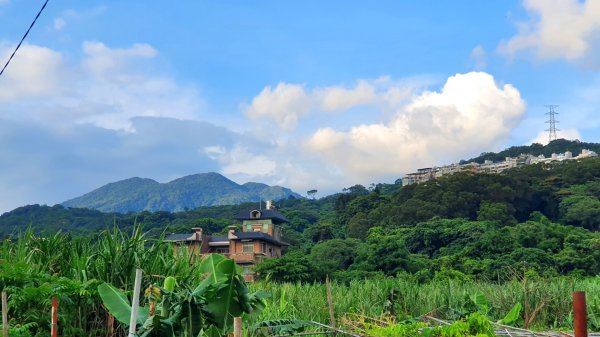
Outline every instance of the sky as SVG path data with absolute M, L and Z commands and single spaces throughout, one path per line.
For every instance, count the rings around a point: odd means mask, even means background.
M 545 105 L 558 104 L 559 137 L 600 143 L 600 0 L 406 1 L 98 1 L 52 0 L 0 80 L 0 212 L 35 203 L 52 205 L 81 195 L 105 184 L 136 176 L 166 182 L 184 175 L 216 171 L 239 183 L 253 181 L 289 187 L 301 194 L 316 188 L 320 197 L 356 184 L 389 183 L 420 167 L 447 164 L 511 146 L 547 141 Z M 0 61 L 3 65 L 44 1 L 40 0 L 0 0 Z

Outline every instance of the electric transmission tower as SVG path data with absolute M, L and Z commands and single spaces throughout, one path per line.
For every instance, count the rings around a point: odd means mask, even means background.
M 559 114 L 555 109 L 559 106 L 557 105 L 544 105 L 550 110 L 545 114 L 549 116 L 549 119 L 545 122 L 549 124 L 549 128 L 544 131 L 549 131 L 549 142 L 550 142 L 557 139 L 557 133 L 555 132 L 560 131 L 560 130 L 556 128 L 556 124 L 560 122 L 556 120 L 555 116 Z

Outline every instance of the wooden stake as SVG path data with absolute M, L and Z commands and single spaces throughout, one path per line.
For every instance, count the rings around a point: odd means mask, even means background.
M 233 332 L 234 337 L 242 337 L 242 321 L 241 317 L 234 317 L 233 324 L 234 322 L 234 334 Z
M 107 336 L 105 337 L 113 337 L 114 335 L 114 316 L 112 315 L 107 311 Z
M 58 301 L 55 295 L 52 298 L 51 320 L 51 336 L 54 337 L 58 337 L 58 327 L 57 323 L 58 317 Z
M 139 308 L 139 299 L 141 286 L 142 276 L 142 269 L 136 269 L 136 274 L 133 293 L 132 298 L 132 308 L 129 327 L 129 332 L 128 337 L 135 337 L 138 312 Z
M 2 315 L 3 337 L 8 337 L 8 312 L 7 299 L 7 295 L 5 291 L 2 291 L 1 295 Z
M 327 299 L 329 311 L 330 321 L 330 325 L 335 328 L 336 326 L 335 319 L 333 302 L 332 297 L 331 285 L 330 280 L 328 274 L 326 277 L 326 281 Z
M 578 291 L 573 293 L 574 319 L 574 333 L 575 337 L 588 337 L 587 326 L 587 316 L 586 303 L 585 292 Z

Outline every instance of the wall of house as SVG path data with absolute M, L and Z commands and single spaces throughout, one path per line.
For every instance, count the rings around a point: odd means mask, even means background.
M 267 258 L 275 257 L 281 257 L 281 247 L 270 243 L 258 240 L 252 241 L 254 248 L 254 254 L 264 254 L 263 256 Z M 230 240 L 230 254 L 243 254 L 243 242 L 240 240 Z
M 274 227 L 271 219 L 254 219 L 250 220 L 244 220 L 242 224 L 242 232 L 252 232 L 259 231 L 270 235 L 275 237 Z M 267 226 L 266 231 L 265 228 L 266 224 Z

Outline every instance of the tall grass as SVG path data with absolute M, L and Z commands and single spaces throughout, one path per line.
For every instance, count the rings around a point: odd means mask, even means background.
M 389 296 L 392 289 L 396 292 L 394 304 L 397 315 L 402 318 L 417 317 L 428 314 L 444 319 L 455 320 L 468 309 L 468 297 L 478 292 L 484 293 L 490 309 L 488 314 L 491 319 L 498 320 L 504 317 L 517 302 L 524 305 L 527 297 L 527 310 L 530 315 L 540 306 L 532 321 L 531 327 L 539 329 L 567 329 L 572 327 L 572 292 L 576 290 L 586 291 L 590 303 L 600 298 L 600 277 L 579 280 L 568 278 L 516 280 L 501 284 L 471 281 L 461 282 L 449 280 L 420 284 L 409 278 L 352 281 L 348 284 L 332 283 L 332 290 L 335 313 L 338 318 L 346 313 L 357 313 L 375 317 L 386 313 L 389 308 Z M 329 318 L 325 285 L 317 283 L 298 284 L 256 283 L 253 287 L 266 290 L 271 293 L 267 306 L 258 319 L 290 318 L 328 322 Z M 600 308 L 591 307 L 587 310 L 599 310 Z M 598 316 L 600 312 L 592 312 Z
M 31 322 L 31 335 L 44 334 L 49 323 L 50 301 L 52 296 L 57 296 L 60 302 L 59 319 L 61 336 L 75 336 L 104 334 L 107 322 L 107 313 L 102 306 L 97 291 L 97 286 L 102 282 L 108 282 L 119 288 L 131 291 L 135 275 L 135 268 L 142 268 L 144 272 L 143 284 L 162 283 L 161 277 L 174 275 L 183 282 L 198 282 L 201 278 L 185 249 L 180 250 L 175 254 L 172 245 L 160 239 L 150 239 L 145 236 L 140 227 L 136 227 L 130 234 L 117 229 L 104 231 L 93 237 L 82 238 L 60 233 L 44 237 L 35 235 L 31 230 L 12 238 L 2 241 L 0 248 L 0 289 L 6 290 L 9 296 L 9 313 L 11 317 L 10 325 L 16 327 Z
M 101 281 L 109 282 L 119 288 L 131 291 L 135 269 L 141 267 L 145 275 L 143 284 L 162 283 L 161 276 L 174 276 L 189 285 L 203 279 L 185 248 L 174 252 L 172 245 L 160 239 L 151 239 L 145 236 L 141 229 L 136 227 L 130 234 L 116 229 L 104 231 L 93 237 L 79 238 L 63 233 L 42 237 L 28 231 L 16 237 L 2 241 L 0 245 L 0 289 L 6 289 L 9 294 L 10 326 L 17 328 L 27 324 L 32 335 L 46 335 L 49 324 L 50 298 L 57 295 L 60 301 L 59 318 L 60 336 L 106 335 L 107 315 L 97 294 L 97 286 Z M 519 279 L 502 284 L 472 281 L 436 281 L 421 285 L 409 276 L 368 280 L 354 280 L 347 283 L 332 283 L 333 302 L 338 320 L 346 313 L 357 313 L 375 317 L 384 314 L 390 307 L 389 294 L 394 289 L 396 295 L 392 303 L 399 318 L 417 317 L 426 314 L 449 320 L 455 319 L 468 310 L 467 297 L 479 292 L 485 295 L 489 304 L 489 316 L 495 320 L 502 318 L 517 302 L 526 305 L 529 315 L 539 308 L 532 320 L 532 327 L 540 329 L 571 328 L 572 312 L 571 296 L 574 290 L 586 290 L 589 303 L 595 303 L 588 308 L 595 317 L 600 317 L 600 277 L 584 279 L 560 278 L 545 280 L 537 278 Z M 329 319 L 325 285 L 318 283 L 299 284 L 259 282 L 252 285 L 253 290 L 265 290 L 270 293 L 266 307 L 257 317 L 248 318 L 248 322 L 285 318 L 317 321 L 327 323 Z

